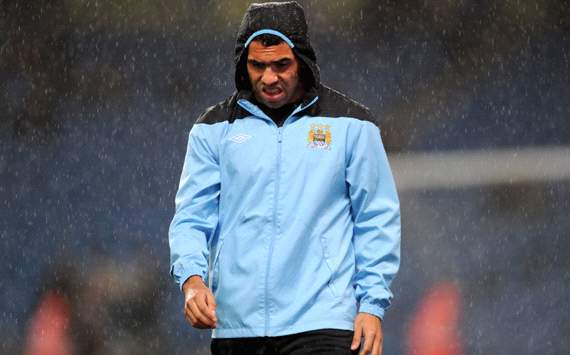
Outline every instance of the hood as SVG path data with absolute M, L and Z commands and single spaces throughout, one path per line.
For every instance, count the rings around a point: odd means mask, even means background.
M 302 61 L 300 77 L 307 92 L 320 86 L 319 69 L 316 62 L 315 53 L 310 43 L 307 24 L 303 8 L 295 1 L 281 2 L 252 3 L 245 13 L 237 34 L 234 60 L 235 64 L 235 82 L 237 91 L 252 90 L 248 76 L 246 64 L 247 58 L 247 48 L 250 42 L 257 36 L 264 34 L 273 34 L 283 39 L 292 49 L 297 58 Z

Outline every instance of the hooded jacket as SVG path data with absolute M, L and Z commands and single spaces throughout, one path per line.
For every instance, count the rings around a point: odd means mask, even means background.
M 399 268 L 400 256 L 400 214 L 397 193 L 378 128 L 365 107 L 320 83 L 315 54 L 310 44 L 303 9 L 295 2 L 251 4 L 238 31 L 235 56 L 237 93 L 203 112 L 191 129 L 183 169 L 175 202 L 176 210 L 169 231 L 171 274 L 180 287 L 191 275 L 200 275 L 216 297 L 218 325 L 211 336 L 218 338 L 277 336 L 324 328 L 351 329 L 357 312 L 366 312 L 382 318 L 392 299 L 389 287 Z M 248 44 L 260 34 L 272 34 L 287 42 L 306 69 L 302 77 L 307 88 L 304 99 L 279 127 L 253 102 L 245 65 Z

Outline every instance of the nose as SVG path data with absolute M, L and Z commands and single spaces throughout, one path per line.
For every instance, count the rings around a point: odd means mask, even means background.
M 267 86 L 270 86 L 278 82 L 278 77 L 275 72 L 274 73 L 271 67 L 272 66 L 267 66 L 264 71 L 261 79 L 263 84 Z

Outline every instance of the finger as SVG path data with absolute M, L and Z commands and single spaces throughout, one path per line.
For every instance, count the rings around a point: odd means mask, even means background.
M 374 342 L 372 346 L 372 351 L 371 355 L 381 355 L 382 350 L 382 339 L 380 335 L 378 333 L 374 338 Z
M 188 308 L 189 306 L 191 312 L 195 317 L 197 320 L 198 325 L 200 325 L 205 326 L 210 328 L 214 326 L 214 322 L 207 317 L 206 315 L 201 312 L 195 302 L 191 301 L 188 302 Z
M 197 324 L 197 320 L 195 316 L 193 315 L 189 309 L 190 308 L 185 307 L 184 312 L 185 317 L 189 323 L 193 326 L 194 326 Z
M 185 316 L 187 320 L 192 326 L 192 327 L 200 329 L 207 329 L 210 328 L 200 323 L 194 315 L 189 311 L 185 311 Z
M 379 345 L 378 347 L 379 351 L 379 355 L 382 355 L 383 349 L 383 342 L 384 338 L 383 336 L 382 321 L 380 321 L 380 324 L 378 338 Z
M 210 328 L 214 327 L 214 321 L 210 319 L 207 313 L 203 313 L 195 302 L 190 302 L 190 308 L 194 316 L 197 318 L 198 324 Z
M 201 314 L 207 318 L 211 323 L 213 325 L 216 321 L 214 312 L 209 308 L 206 300 L 207 298 L 207 293 L 205 293 L 195 298 L 195 303 L 197 307 Z
M 215 310 L 217 306 L 214 295 L 210 291 L 206 293 L 206 302 L 209 308 L 212 312 L 215 318 Z
M 372 350 L 372 346 L 374 341 L 374 332 L 364 332 L 364 342 L 361 349 L 360 353 L 361 355 L 365 355 L 369 354 Z
M 356 323 L 354 329 L 354 334 L 351 346 L 351 350 L 356 350 L 359 346 L 361 342 L 362 328 L 360 324 L 361 323 Z
M 214 308 L 217 306 L 215 298 L 213 294 L 210 289 L 207 289 L 206 296 L 206 300 L 209 306 Z
M 193 327 L 199 329 L 209 329 L 207 326 L 203 325 L 197 321 L 195 317 L 191 316 L 188 312 L 188 314 L 185 314 L 187 320 L 192 326 Z

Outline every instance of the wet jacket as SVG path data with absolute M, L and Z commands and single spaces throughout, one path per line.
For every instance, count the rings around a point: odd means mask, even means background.
M 201 275 L 216 297 L 218 325 L 212 336 L 220 338 L 283 335 L 324 328 L 351 329 L 357 312 L 366 312 L 383 317 L 392 297 L 389 286 L 398 270 L 400 257 L 400 218 L 398 197 L 378 129 L 367 109 L 343 95 L 321 84 L 315 74 L 310 78 L 311 90 L 280 127 L 252 102 L 249 89 L 238 84 L 240 73 L 236 73 L 237 92 L 219 104 L 210 108 L 196 121 L 189 134 L 188 146 L 176 199 L 176 211 L 170 227 L 171 274 L 180 286 L 192 275 Z

